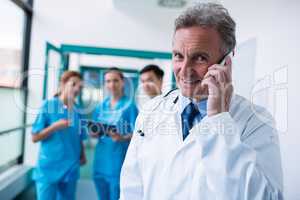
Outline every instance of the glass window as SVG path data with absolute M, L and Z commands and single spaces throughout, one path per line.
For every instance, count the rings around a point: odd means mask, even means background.
M 16 89 L 4 88 L 0 88 L 0 97 L 1 101 L 0 106 L 1 117 L 0 128 L 0 132 L 6 130 L 11 129 L 22 126 L 23 124 L 23 114 L 24 104 L 23 106 L 24 93 L 22 90 Z
M 0 37 L 0 87 L 10 87 L 19 88 L 21 85 L 20 81 L 19 76 L 22 70 L 21 63 L 22 54 L 23 36 L 24 22 L 25 16 L 24 11 L 17 6 L 12 2 L 8 0 L 0 2 L 0 22 L 1 26 Z
M 20 156 L 21 156 L 22 152 L 22 137 L 20 137 L 22 134 L 22 130 L 18 130 L 7 134 L 0 135 L 0 145 L 2 150 L 1 151 L 0 162 L 0 166 L 2 166 L 14 160 Z M 4 152 L 5 150 L 5 154 Z
M 0 22 L 1 26 L 0 35 L 0 97 L 1 101 L 0 106 L 1 115 L 0 128 L 0 172 L 11 163 L 15 163 L 22 154 L 23 133 L 22 129 L 16 129 L 17 128 L 23 126 L 24 90 L 22 84 L 21 77 L 23 69 L 22 63 L 24 32 L 25 18 L 26 16 L 24 11 L 18 6 L 10 0 L 3 1 L 0 1 Z M 8 131 L 11 129 L 15 129 L 14 131 Z

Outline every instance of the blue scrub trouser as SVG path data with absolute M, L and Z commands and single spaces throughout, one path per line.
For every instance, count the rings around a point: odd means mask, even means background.
M 98 200 L 119 200 L 120 192 L 120 187 L 119 178 L 120 177 L 116 178 L 104 176 L 102 177 L 100 177 L 94 178 L 94 181 L 98 196 Z
M 37 199 L 40 200 L 75 200 L 76 193 L 76 189 L 77 181 L 62 182 L 54 183 L 37 182 L 39 181 L 36 182 L 37 195 Z

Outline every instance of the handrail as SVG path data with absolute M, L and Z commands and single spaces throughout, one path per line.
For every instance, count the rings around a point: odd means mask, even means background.
M 31 124 L 26 124 L 26 125 L 14 128 L 5 130 L 4 131 L 0 131 L 0 136 L 8 133 L 11 132 L 24 129 L 29 127 L 33 125 Z

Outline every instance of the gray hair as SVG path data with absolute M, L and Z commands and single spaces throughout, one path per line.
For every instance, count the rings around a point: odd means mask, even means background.
M 236 44 L 235 30 L 236 24 L 232 18 L 229 14 L 228 10 L 221 5 L 216 3 L 199 3 L 189 8 L 182 13 L 175 21 L 175 33 L 179 29 L 184 28 L 188 28 L 194 26 L 203 26 L 216 28 L 223 42 L 221 51 L 224 53 L 228 53 L 233 50 Z

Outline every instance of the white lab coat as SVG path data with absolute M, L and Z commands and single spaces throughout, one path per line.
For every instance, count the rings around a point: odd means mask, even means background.
M 183 141 L 182 136 L 181 121 L 178 113 L 177 90 L 168 95 L 156 97 L 141 111 L 137 119 L 136 126 L 121 172 L 121 200 L 251 200 L 277 200 L 282 199 L 283 184 L 280 152 L 277 132 L 273 127 L 272 118 L 263 108 L 253 105 L 242 97 L 235 95 L 232 99 L 229 112 L 225 112 L 211 117 L 206 117 L 192 128 L 187 138 Z

